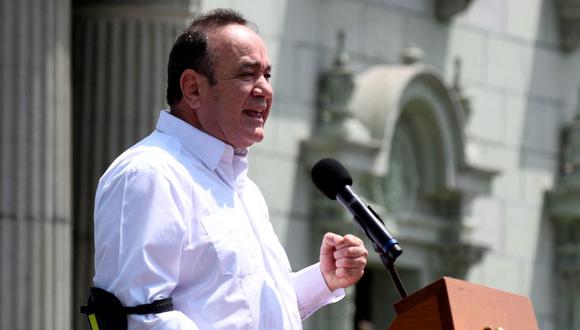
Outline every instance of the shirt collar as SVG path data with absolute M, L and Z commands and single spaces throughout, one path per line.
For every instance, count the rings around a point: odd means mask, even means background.
M 193 155 L 197 156 L 210 170 L 215 170 L 218 166 L 222 158 L 233 159 L 234 151 L 231 146 L 172 115 L 166 110 L 162 110 L 156 128 L 157 130 L 174 137 L 180 141 L 183 147 Z

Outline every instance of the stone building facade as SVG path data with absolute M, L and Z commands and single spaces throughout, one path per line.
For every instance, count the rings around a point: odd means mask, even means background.
M 211 0 L 0 0 L 0 291 L 0 329 L 86 329 L 77 307 L 85 301 L 92 274 L 92 202 L 97 179 L 114 157 L 150 131 L 164 102 L 165 64 L 172 38 L 194 12 L 223 6 L 237 9 L 255 23 L 267 44 L 273 64 L 272 81 L 276 95 L 264 142 L 252 147 L 250 174 L 261 188 L 269 204 L 271 220 L 296 269 L 316 261 L 321 234 L 327 230 L 361 234 L 341 207 L 323 198 L 310 184 L 309 169 L 319 157 L 336 157 L 354 173 L 354 187 L 380 214 L 405 251 L 397 263 L 403 281 L 410 292 L 446 275 L 531 297 L 540 329 L 580 329 L 580 318 L 573 311 L 580 306 L 580 223 L 578 165 L 580 140 L 578 94 L 580 78 L 579 30 L 580 0 Z M 390 306 L 398 297 L 376 254 L 371 256 L 366 278 L 341 302 L 325 308 L 304 323 L 306 329 L 353 329 L 358 321 L 372 322 L 377 329 L 386 327 L 394 315 Z

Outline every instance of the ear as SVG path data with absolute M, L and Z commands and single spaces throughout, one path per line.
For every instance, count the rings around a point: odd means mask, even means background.
M 180 85 L 184 101 L 190 109 L 197 109 L 201 105 L 200 84 L 201 80 L 201 76 L 195 71 L 191 69 L 185 69 L 181 75 L 180 80 Z

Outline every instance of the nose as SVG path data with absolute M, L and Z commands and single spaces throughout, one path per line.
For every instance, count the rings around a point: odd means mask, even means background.
M 273 90 L 271 85 L 269 81 L 262 75 L 258 80 L 254 86 L 252 90 L 252 96 L 261 97 L 263 97 L 267 99 L 271 99 L 272 98 Z

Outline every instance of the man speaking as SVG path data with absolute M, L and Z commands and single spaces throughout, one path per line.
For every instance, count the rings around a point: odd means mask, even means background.
M 173 299 L 173 311 L 128 316 L 128 329 L 302 329 L 301 321 L 322 306 L 343 298 L 345 288 L 357 282 L 363 274 L 368 253 L 359 237 L 328 233 L 321 239 L 320 262 L 297 272 L 292 272 L 287 256 L 271 226 L 265 201 L 257 186 L 247 177 L 249 147 L 264 138 L 264 126 L 272 106 L 273 91 L 269 81 L 271 66 L 264 42 L 241 15 L 231 10 L 219 9 L 198 16 L 176 40 L 169 55 L 167 97 L 170 110 L 161 112 L 154 132 L 118 157 L 99 180 L 95 202 L 95 285 L 116 295 L 124 306 L 135 306 L 166 298 Z

